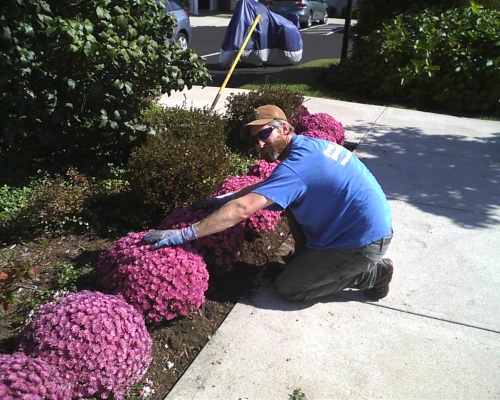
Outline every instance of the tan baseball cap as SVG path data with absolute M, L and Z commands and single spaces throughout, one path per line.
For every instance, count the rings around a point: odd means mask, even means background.
M 243 126 L 240 132 L 240 136 L 244 139 L 248 139 L 251 134 L 250 130 L 250 126 L 255 125 L 265 125 L 275 119 L 287 120 L 286 116 L 282 109 L 274 105 L 265 105 L 255 109 L 254 113 L 250 116 L 249 121 L 246 125 Z

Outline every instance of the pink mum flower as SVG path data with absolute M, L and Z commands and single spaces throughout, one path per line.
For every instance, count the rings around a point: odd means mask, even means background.
M 227 268 L 230 269 L 242 252 L 245 238 L 244 224 L 239 224 L 221 232 L 206 236 L 200 238 L 189 243 L 201 254 L 208 265 L 215 265 L 218 257 L 223 254 L 227 256 L 229 261 L 225 263 Z M 203 209 L 197 210 L 190 206 L 187 206 L 173 211 L 163 220 L 158 228 L 162 230 L 183 228 L 193 224 L 203 219 L 213 212 L 213 209 Z
M 269 177 L 276 167 L 280 162 L 281 161 L 276 161 L 272 163 L 268 163 L 268 162 L 264 160 L 260 160 L 252 166 L 247 174 L 247 175 L 251 176 L 255 176 L 261 179 L 261 180 L 266 178 Z
M 56 400 L 66 400 L 72 397 L 72 393 L 71 383 L 64 379 L 55 366 L 51 365 L 40 358 L 36 358 L 28 356 L 21 352 L 16 352 L 11 355 L 7 354 L 0 354 L 0 399 L 21 399 L 28 398 L 32 400 L 42 400 L 50 398 Z
M 295 128 L 297 132 L 306 136 L 328 140 L 338 144 L 343 145 L 345 141 L 345 131 L 341 123 L 331 116 L 325 113 L 315 113 L 317 114 L 304 115 L 300 117 L 300 121 Z
M 101 284 L 112 293 L 121 295 L 150 321 L 160 323 L 163 319 L 169 320 L 200 308 L 205 299 L 204 294 L 208 287 L 208 272 L 204 260 L 189 243 L 179 246 L 165 247 L 152 251 L 149 245 L 142 240 L 147 231 L 129 235 L 114 242 L 109 249 L 101 254 L 97 268 Z M 125 255 L 126 249 L 134 248 L 140 256 L 130 257 Z M 157 311 L 159 303 L 165 306 L 165 313 L 160 315 Z M 185 279 L 192 278 L 192 283 L 187 285 Z
M 245 229 L 252 232 L 271 231 L 275 229 L 282 216 L 285 211 L 277 211 L 259 210 L 247 219 L 244 223 Z M 255 176 L 247 175 L 245 176 L 233 176 L 226 179 L 216 190 L 214 195 L 219 195 L 240 189 L 252 184 L 262 181 L 263 180 Z
M 72 388 L 72 395 L 64 398 L 96 396 L 106 398 L 112 392 L 116 399 L 122 399 L 131 386 L 142 379 L 152 360 L 152 342 L 141 315 L 120 296 L 107 295 L 99 292 L 83 291 L 66 296 L 59 300 L 46 303 L 34 310 L 33 319 L 21 329 L 19 349 L 29 356 L 36 357 L 53 366 L 61 373 L 66 384 Z M 53 326 L 53 315 L 63 313 L 67 318 L 61 320 L 59 325 Z M 115 340 L 118 333 L 122 345 L 118 348 Z M 103 350 L 113 350 L 108 354 L 103 357 Z M 83 304 L 85 311 L 83 317 L 80 309 Z M 110 322 L 118 330 L 110 329 Z

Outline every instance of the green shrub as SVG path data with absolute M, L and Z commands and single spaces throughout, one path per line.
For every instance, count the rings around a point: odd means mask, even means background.
M 89 181 L 75 169 L 71 168 L 67 171 L 66 176 L 57 175 L 53 178 L 49 177 L 38 182 L 38 186 L 34 193 L 33 197 L 30 201 L 26 216 L 29 218 L 33 231 L 42 231 L 48 233 L 60 233 L 74 228 L 85 229 L 89 228 L 89 222 L 82 217 L 85 199 L 92 194 L 92 187 Z
M 92 231 L 98 233 L 112 234 L 117 232 L 124 233 L 123 226 L 136 228 L 133 223 L 145 218 L 143 214 L 132 219 L 129 206 L 135 204 L 131 198 L 128 182 L 121 177 L 110 178 L 102 180 L 90 179 L 80 173 L 74 168 L 69 168 L 65 174 L 51 176 L 45 173 L 38 177 L 33 179 L 28 187 L 20 188 L 10 187 L 6 185 L 0 188 L 0 239 L 7 241 L 30 239 L 40 234 L 59 234 L 71 232 Z M 112 230 L 109 226 L 115 226 Z
M 141 108 L 160 94 L 182 89 L 200 81 L 204 83 L 211 79 L 202 59 L 191 49 L 184 51 L 175 43 L 166 43 L 165 38 L 172 35 L 176 20 L 166 11 L 162 0 L 90 0 L 77 2 L 48 0 L 4 0 L 0 4 L 0 146 L 8 149 L 13 156 L 29 154 L 28 159 L 43 158 L 45 163 L 58 163 L 63 165 L 69 161 L 74 165 L 88 163 L 88 155 L 97 155 L 107 160 L 124 160 L 136 140 L 146 137 L 146 128 L 139 120 Z
M 24 309 L 31 310 L 51 300 L 60 291 L 78 293 L 80 281 L 90 280 L 94 281 L 96 280 L 94 267 L 87 264 L 79 268 L 69 263 L 61 262 L 54 265 L 49 273 L 50 287 L 42 291 L 37 291 L 28 299 L 23 304 Z
M 29 261 L 25 261 L 14 255 L 8 255 L 5 260 L 0 261 L 0 305 L 3 310 L 8 310 L 13 305 L 20 302 L 20 293 L 25 284 L 33 282 L 40 273 L 41 272 L 39 268 L 33 266 Z
M 145 117 L 145 122 L 155 128 L 156 134 L 148 138 L 146 143 L 132 153 L 129 163 L 131 189 L 141 194 L 149 208 L 156 208 L 157 212 L 175 209 L 193 201 L 209 196 L 226 177 L 235 174 L 240 168 L 239 159 L 232 154 L 225 144 L 227 136 L 226 129 L 226 121 L 217 114 L 204 109 L 174 107 L 165 109 L 156 108 L 149 111 Z
M 240 137 L 240 131 L 245 122 L 254 111 L 255 108 L 268 104 L 273 104 L 281 108 L 285 113 L 290 122 L 294 127 L 298 122 L 304 100 L 303 96 L 290 90 L 285 85 L 265 83 L 259 90 L 236 94 L 232 93 L 226 98 L 226 112 L 225 116 L 228 122 L 229 133 L 227 143 L 230 148 L 243 154 L 252 154 L 254 148 Z
M 17 219 L 23 209 L 27 207 L 29 203 L 29 199 L 33 196 L 33 189 L 29 187 L 18 188 L 4 185 L 0 189 L 0 229 L 4 229 Z
M 141 191 L 131 189 L 129 182 L 124 180 L 117 180 L 113 182 L 106 181 L 104 182 L 96 182 L 97 187 L 94 187 L 92 196 L 88 197 L 85 201 L 84 206 L 84 210 L 82 215 L 85 221 L 89 221 L 90 229 L 101 237 L 115 238 L 127 236 L 130 232 L 145 231 L 158 221 L 158 210 L 153 207 L 145 207 L 144 202 L 144 197 Z M 111 184 L 113 187 L 116 185 L 115 189 L 110 190 L 106 187 Z
M 470 0 L 412 0 L 408 1 L 394 0 L 358 0 L 358 10 L 357 33 L 361 35 L 366 35 L 372 33 L 381 28 L 384 23 L 388 23 L 397 16 L 405 14 L 410 14 L 423 12 L 431 8 L 439 10 L 447 10 L 462 7 L 466 7 L 470 5 Z M 475 3 L 491 3 L 498 2 L 498 0 L 479 0 Z
M 445 111 L 500 114 L 500 45 L 498 33 L 500 29 L 500 12 L 483 9 L 480 5 L 474 5 L 467 8 L 459 8 L 436 14 L 429 10 L 411 15 L 399 15 L 388 24 L 384 24 L 383 29 L 366 37 L 362 42 L 360 51 L 356 51 L 351 58 L 340 63 L 336 71 L 333 66 L 328 81 L 332 88 L 349 91 L 389 102 L 396 102 L 414 106 L 424 109 L 436 109 Z

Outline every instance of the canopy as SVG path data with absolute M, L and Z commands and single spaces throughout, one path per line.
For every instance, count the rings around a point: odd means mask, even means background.
M 233 15 L 227 28 L 220 54 L 220 64 L 222 68 L 230 68 L 238 53 L 256 17 L 260 14 L 260 20 L 241 55 L 240 62 L 257 66 L 264 65 L 277 66 L 290 65 L 298 62 L 302 59 L 303 43 L 299 29 L 293 22 L 268 10 L 266 6 L 254 0 L 239 0 Z

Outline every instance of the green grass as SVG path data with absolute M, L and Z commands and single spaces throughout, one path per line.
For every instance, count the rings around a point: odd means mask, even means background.
M 416 107 L 400 104 L 391 103 L 345 92 L 337 91 L 327 88 L 325 84 L 322 84 L 322 76 L 332 65 L 336 65 L 341 61 L 338 59 L 320 59 L 299 65 L 264 77 L 250 84 L 245 85 L 240 88 L 244 89 L 255 90 L 260 90 L 263 85 L 268 84 L 273 84 L 284 85 L 290 90 L 300 94 L 305 97 L 314 97 L 366 104 L 379 105 L 398 108 L 417 110 Z M 466 117 L 490 120 L 500 120 L 497 116 L 486 114 L 462 112 L 451 112 L 447 110 L 421 109 L 421 111 L 438 113 L 462 117 Z
M 326 69 L 332 64 L 338 64 L 339 59 L 323 59 L 313 61 L 272 74 L 250 84 L 242 86 L 243 89 L 258 90 L 262 85 L 267 83 L 272 84 L 285 84 L 291 90 L 302 93 L 304 95 L 314 97 L 320 97 L 334 99 L 336 93 L 323 87 L 315 81 L 315 77 L 320 73 Z
M 306 63 L 269 75 L 254 82 L 241 87 L 242 89 L 259 90 L 263 84 L 275 84 L 284 85 L 290 90 L 294 92 L 299 93 L 305 97 L 314 97 L 361 103 L 382 105 L 381 102 L 361 96 L 333 90 L 326 87 L 322 82 L 321 74 L 325 73 L 328 68 L 332 65 L 336 65 L 341 61 L 338 59 L 321 59 Z M 394 107 L 399 107 L 396 105 L 390 105 Z

